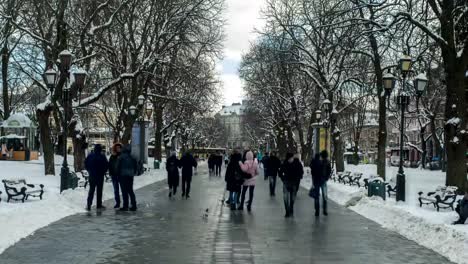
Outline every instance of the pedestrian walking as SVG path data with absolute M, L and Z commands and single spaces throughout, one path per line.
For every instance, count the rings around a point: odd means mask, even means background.
M 168 174 L 169 195 L 169 197 L 171 197 L 176 194 L 178 185 L 179 185 L 179 172 L 180 162 L 176 155 L 176 151 L 171 151 L 170 157 L 167 159 L 166 164 L 166 170 Z
M 119 172 L 119 178 L 120 186 L 122 190 L 123 206 L 119 211 L 136 211 L 137 207 L 135 194 L 133 188 L 134 177 L 137 173 L 138 167 L 137 161 L 131 156 L 131 147 L 132 146 L 128 145 L 124 147 L 122 154 L 118 157 L 118 163 L 117 167 Z M 129 209 L 129 199 L 130 198 L 131 206 Z
M 251 209 L 254 195 L 254 191 L 256 182 L 256 178 L 258 174 L 258 162 L 254 159 L 254 155 L 252 151 L 248 151 L 245 155 L 246 160 L 245 162 L 239 161 L 240 168 L 244 173 L 244 178 L 245 178 L 242 189 L 241 202 L 239 210 L 243 210 L 243 207 L 245 202 L 245 198 L 247 190 L 249 190 L 249 200 L 247 205 L 247 209 L 250 213 Z
M 275 152 L 272 152 L 269 156 L 267 163 L 268 167 L 266 171 L 269 181 L 270 196 L 275 196 L 276 188 L 276 184 L 277 178 L 281 165 L 281 160 L 277 157 Z
M 465 224 L 466 220 L 468 217 L 468 191 L 465 191 L 465 194 L 462 200 L 460 200 L 455 210 L 459 215 L 459 219 L 452 224 L 458 225 L 456 224 Z
M 225 153 L 224 156 L 225 167 L 227 168 L 229 163 L 229 157 L 227 153 Z
M 88 156 L 85 161 L 85 167 L 88 172 L 89 176 L 89 189 L 87 203 L 87 211 L 91 210 L 92 203 L 94 198 L 94 194 L 96 191 L 96 209 L 106 209 L 102 204 L 102 197 L 104 178 L 109 166 L 108 161 L 106 157 L 102 152 L 102 147 L 99 143 L 94 146 L 94 152 L 89 155 Z
M 186 199 L 190 198 L 190 192 L 191 184 L 193 173 L 193 168 L 198 166 L 195 160 L 192 155 L 188 152 L 187 151 L 181 159 L 180 162 L 182 169 L 182 197 L 185 197 Z
M 243 173 L 240 167 L 239 163 L 242 159 L 242 155 L 236 150 L 232 155 L 230 161 L 226 170 L 225 178 L 227 191 L 229 191 L 229 198 L 228 200 L 232 210 L 236 210 L 238 207 L 238 202 L 242 187 L 244 182 Z
M 280 177 L 283 183 L 283 195 L 286 214 L 285 212 L 285 216 L 286 218 L 294 216 L 294 204 L 297 193 L 296 187 L 298 186 L 297 182 L 302 178 L 303 172 L 303 167 L 301 163 L 295 162 L 294 154 L 288 152 L 284 161 L 281 167 L 280 172 Z
M 217 153 L 215 160 L 215 172 L 216 176 L 221 177 L 221 173 L 223 160 L 223 157 L 221 153 Z
M 209 173 L 210 177 L 214 172 L 215 166 L 215 154 L 210 154 L 208 158 L 208 162 L 206 163 L 208 163 Z
M 294 156 L 294 160 L 295 166 L 303 168 L 303 166 L 300 158 L 300 154 L 298 153 L 297 152 Z M 296 198 L 297 196 L 297 194 L 300 188 L 300 183 L 303 177 L 303 173 L 302 173 L 296 183 L 296 189 L 295 187 L 296 194 Z
M 331 175 L 331 165 L 328 159 L 328 152 L 325 150 L 320 153 L 320 155 L 316 154 L 310 165 L 312 177 L 313 184 L 314 186 L 312 192 L 312 196 L 315 200 L 315 216 L 319 216 L 320 212 L 320 193 L 323 201 L 323 214 L 328 216 L 327 207 L 328 194 L 327 189 L 327 182 Z
M 120 188 L 118 179 L 119 177 L 119 172 L 117 166 L 118 157 L 120 156 L 122 148 L 122 144 L 118 143 L 115 143 L 112 148 L 112 153 L 109 159 L 109 174 L 111 177 L 114 193 L 115 204 L 114 208 L 120 208 Z
M 268 165 L 269 159 L 269 154 L 270 153 L 266 152 L 261 161 L 261 162 L 263 165 L 264 175 L 264 179 L 265 181 L 268 180 L 269 172 L 269 163 Z

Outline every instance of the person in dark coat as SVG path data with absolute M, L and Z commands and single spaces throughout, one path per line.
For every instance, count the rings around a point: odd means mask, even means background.
M 294 154 L 290 153 L 287 153 L 286 158 L 283 163 L 280 170 L 280 177 L 283 182 L 283 193 L 285 208 L 286 212 L 285 217 L 290 217 L 294 215 L 294 204 L 297 192 L 296 193 L 297 183 L 302 178 L 303 174 L 303 168 L 301 163 L 295 162 Z
M 242 155 L 237 151 L 232 154 L 226 170 L 225 178 L 226 184 L 226 189 L 230 192 L 229 197 L 229 203 L 231 206 L 231 210 L 236 210 L 238 207 L 239 196 L 241 192 L 242 187 L 244 180 L 242 171 L 238 162 L 242 160 Z
M 300 154 L 298 153 L 297 152 L 294 156 L 294 160 L 295 166 L 300 167 L 303 169 L 303 167 L 302 163 L 300 159 Z M 296 189 L 295 187 L 296 193 L 296 197 L 300 187 L 300 183 L 303 177 L 303 173 L 302 173 L 296 183 Z
M 270 153 L 266 152 L 261 161 L 262 165 L 263 163 L 264 176 L 264 180 L 268 180 L 269 174 L 270 174 L 269 163 L 268 165 L 269 159 L 269 154 Z
M 169 192 L 169 197 L 171 197 L 176 194 L 177 188 L 179 184 L 179 172 L 180 162 L 178 158 L 177 160 L 176 153 L 177 152 L 171 152 L 171 156 L 167 159 L 166 164 L 166 170 L 168 174 L 168 178 Z
M 276 184 L 277 178 L 281 165 L 281 160 L 277 157 L 275 152 L 272 152 L 269 157 L 268 160 L 267 164 L 268 168 L 268 173 L 270 192 L 270 196 L 275 196 Z
M 131 146 L 127 145 L 124 149 L 122 154 L 119 156 L 117 166 L 119 173 L 119 180 L 122 191 L 123 201 L 123 207 L 119 210 L 124 211 L 135 211 L 137 210 L 135 194 L 133 188 L 134 177 L 137 173 L 137 162 L 131 155 Z M 129 199 L 130 198 L 131 206 L 129 209 Z
M 323 214 L 328 216 L 327 209 L 327 202 L 328 198 L 327 193 L 327 182 L 331 175 L 331 165 L 328 159 L 328 152 L 325 150 L 320 153 L 320 161 L 316 154 L 316 156 L 312 161 L 310 166 L 311 168 L 312 178 L 314 186 L 315 195 L 314 200 L 315 198 L 315 216 L 319 216 L 320 212 L 320 194 L 322 194 L 323 204 Z
M 210 154 L 208 158 L 208 165 L 210 177 L 214 172 L 215 164 L 215 154 Z
M 465 191 L 465 194 L 462 200 L 460 200 L 455 210 L 459 214 L 459 218 L 456 222 L 452 223 L 456 225 L 459 224 L 465 224 L 466 221 L 468 217 L 468 191 Z
M 87 202 L 87 210 L 89 211 L 91 208 L 94 196 L 95 190 L 97 194 L 96 201 L 97 209 L 106 209 L 102 204 L 102 194 L 104 181 L 104 177 L 108 169 L 109 165 L 108 161 L 106 157 L 102 152 L 102 147 L 100 144 L 96 144 L 94 148 L 94 152 L 88 155 L 85 161 L 85 167 L 89 174 L 89 190 Z
M 109 159 L 109 175 L 111 176 L 114 192 L 114 196 L 116 204 L 115 204 L 114 208 L 120 208 L 120 190 L 118 178 L 119 174 L 117 167 L 117 160 L 121 153 L 122 145 L 123 144 L 117 143 L 113 145 L 112 149 L 112 153 Z
M 219 177 L 221 177 L 221 173 L 223 160 L 223 156 L 219 153 L 215 156 L 215 175 Z
M 185 197 L 186 199 L 190 198 L 190 190 L 193 173 L 193 168 L 197 166 L 197 162 L 189 152 L 186 152 L 182 158 L 181 158 L 180 162 L 182 169 L 182 197 Z

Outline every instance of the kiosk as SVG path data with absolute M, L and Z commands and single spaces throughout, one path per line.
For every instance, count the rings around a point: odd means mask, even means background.
M 7 155 L 1 155 L 0 159 L 5 159 L 22 161 L 27 160 L 38 160 L 38 154 L 35 137 L 36 128 L 30 119 L 23 113 L 17 113 L 12 115 L 6 120 L 3 123 L 0 127 L 0 143 L 1 153 Z

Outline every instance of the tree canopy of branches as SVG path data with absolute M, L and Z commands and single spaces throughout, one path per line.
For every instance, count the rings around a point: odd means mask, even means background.
M 415 72 L 426 72 L 430 83 L 418 106 L 410 107 L 416 112 L 411 116 L 418 119 L 421 129 L 430 126 L 438 154 L 444 155 L 440 149 L 444 149 L 448 159 L 447 184 L 457 186 L 462 190 L 467 188 L 465 154 L 468 146 L 467 131 L 467 83 L 466 73 L 468 69 L 468 3 L 464 1 L 439 1 L 427 0 L 405 1 L 393 0 L 371 1 L 355 0 L 351 1 L 268 0 L 263 14 L 267 26 L 260 32 L 261 40 L 253 44 L 249 52 L 245 55 L 241 68 L 241 74 L 246 83 L 247 94 L 264 119 L 269 128 L 286 127 L 284 131 L 278 132 L 276 136 L 289 139 L 287 146 L 295 146 L 295 140 L 310 137 L 309 125 L 301 128 L 299 121 L 311 124 L 313 110 L 320 108 L 321 100 L 329 99 L 333 106 L 329 112 L 334 153 L 337 171 L 343 170 L 341 157 L 343 148 L 339 131 L 346 124 L 339 119 L 353 117 L 353 122 L 362 123 L 363 113 L 375 110 L 378 114 L 379 131 L 378 136 L 378 174 L 385 178 L 385 161 L 387 108 L 392 105 L 386 96 L 383 85 L 383 75 L 388 71 L 399 77 L 398 61 L 402 54 L 410 55 L 413 61 L 409 81 L 415 77 Z M 446 145 L 442 143 L 441 137 L 436 134 L 437 113 L 444 109 Z M 392 97 L 402 90 L 404 80 L 399 80 Z M 405 84 L 411 95 L 415 95 L 414 86 Z M 421 137 L 421 145 L 427 140 L 427 136 Z M 364 109 L 363 104 L 374 109 Z M 359 127 L 355 133 L 358 141 Z M 294 109 L 300 109 L 296 115 Z M 307 148 L 307 144 L 300 145 Z
M 38 1 L 9 0 L 0 4 L 0 24 L 2 31 L 0 42 L 4 56 L 3 64 L 11 67 L 2 67 L 3 91 L 12 91 L 7 87 L 13 85 L 23 90 L 33 86 L 43 92 L 42 102 L 35 107 L 40 130 L 40 140 L 44 154 L 46 174 L 55 174 L 53 159 L 53 141 L 49 118 L 56 119 L 56 131 L 62 130 L 62 121 L 66 122 L 73 143 L 75 171 L 83 170 L 84 150 L 87 144 L 86 129 L 82 124 L 81 115 L 91 106 L 103 111 L 104 119 L 113 130 L 114 140 L 126 143 L 130 140 L 132 126 L 138 115 L 132 116 L 128 111 L 131 105 L 137 105 L 139 95 L 144 95 L 155 109 L 155 119 L 160 142 L 162 133 L 183 120 L 192 118 L 194 114 L 202 113 L 216 102 L 217 81 L 214 76 L 214 61 L 220 54 L 224 20 L 222 14 L 224 1 L 220 0 L 96 0 Z M 71 77 L 71 84 L 67 83 L 68 72 L 59 64 L 58 55 L 62 50 L 69 50 L 74 56 L 71 72 L 84 68 L 88 74 L 86 84 L 82 89 L 77 89 Z M 3 93 L 3 107 L 0 115 L 5 118 L 20 97 L 16 98 L 16 94 L 25 94 L 20 92 Z M 48 68 L 54 68 L 61 72 L 60 77 L 54 88 L 50 89 L 44 84 L 43 73 Z M 9 68 L 22 74 L 22 85 L 16 85 L 8 72 Z M 69 85 L 71 89 L 68 108 L 64 109 L 63 88 Z M 68 113 L 69 119 L 64 121 L 64 111 Z

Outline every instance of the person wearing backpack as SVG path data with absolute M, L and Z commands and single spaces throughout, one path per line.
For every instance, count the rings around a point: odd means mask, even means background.
M 171 155 L 167 160 L 166 163 L 166 170 L 168 174 L 169 195 L 169 199 L 170 198 L 174 195 L 176 195 L 177 188 L 179 184 L 179 173 L 180 161 L 177 159 L 176 152 L 172 150 Z
M 131 155 L 131 146 L 127 145 L 124 149 L 122 154 L 119 156 L 117 166 L 119 173 L 119 180 L 122 191 L 123 201 L 123 206 L 119 211 L 135 211 L 137 210 L 135 194 L 133 188 L 134 177 L 137 173 L 137 162 Z M 130 198 L 131 206 L 129 209 L 129 199 Z
M 241 192 L 242 187 L 244 180 L 242 171 L 239 165 L 239 161 L 243 158 L 239 152 L 235 151 L 232 155 L 227 167 L 225 176 L 226 186 L 227 191 L 229 191 L 229 203 L 231 207 L 231 210 L 236 210 L 238 207 L 238 198 Z
M 246 160 L 243 164 L 242 160 L 238 162 L 242 171 L 244 172 L 244 180 L 242 189 L 241 200 L 241 204 L 238 209 L 243 211 L 243 207 L 245 200 L 247 189 L 249 190 L 249 200 L 247 205 L 247 209 L 250 213 L 253 200 L 256 181 L 256 177 L 258 176 L 258 162 L 254 159 L 254 155 L 252 151 L 248 151 L 245 155 Z

